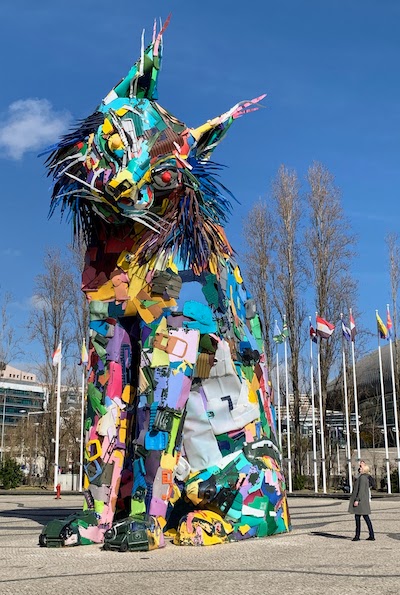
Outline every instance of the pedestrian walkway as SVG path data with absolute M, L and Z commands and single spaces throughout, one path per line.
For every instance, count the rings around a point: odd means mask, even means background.
M 99 595 L 106 593 L 137 595 L 174 595 L 178 593 L 226 595 L 249 593 L 260 595 L 287 593 L 291 595 L 332 594 L 348 595 L 372 592 L 376 595 L 398 595 L 400 575 L 400 497 L 394 497 L 372 499 L 372 516 L 376 537 L 376 542 L 366 542 L 367 532 L 362 533 L 360 542 L 351 542 L 354 532 L 354 517 L 347 513 L 348 500 L 335 498 L 289 497 L 293 529 L 292 533 L 261 539 L 203 548 L 178 547 L 168 543 L 166 548 L 151 552 L 105 552 L 97 545 L 58 549 L 39 548 L 37 544 L 42 525 L 53 518 L 62 518 L 81 507 L 82 495 L 63 495 L 62 500 L 55 500 L 53 494 L 28 495 L 11 493 L 0 496 L 0 594 L 5 595 L 19 595 L 24 592 L 34 595 L 58 595 L 64 593 Z

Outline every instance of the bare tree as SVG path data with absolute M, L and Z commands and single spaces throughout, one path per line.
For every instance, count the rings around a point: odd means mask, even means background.
M 357 285 L 350 273 L 350 267 L 354 254 L 355 239 L 346 220 L 341 206 L 339 189 L 335 186 L 333 176 L 321 163 L 315 163 L 309 168 L 307 177 L 310 188 L 307 196 L 310 224 L 306 234 L 306 247 L 308 254 L 308 265 L 311 284 L 315 292 L 316 309 L 322 317 L 333 322 L 338 321 L 341 311 L 347 311 L 355 302 Z M 321 376 L 321 387 L 324 419 L 325 419 L 328 377 L 341 344 L 341 333 L 333 334 L 328 341 L 321 341 L 320 348 Z
M 80 435 L 81 412 L 80 407 L 76 407 L 75 404 L 80 402 L 81 396 L 81 384 L 77 372 L 77 367 L 73 366 L 67 370 L 67 374 L 65 380 L 65 388 L 63 408 L 61 413 L 60 436 L 60 452 L 59 456 L 60 464 L 65 470 L 74 473 L 79 472 L 80 449 L 79 439 Z
M 74 244 L 68 247 L 71 259 L 71 270 L 73 277 L 73 284 L 74 286 L 72 296 L 72 308 L 74 324 L 74 339 L 79 352 L 81 347 L 83 338 L 87 339 L 89 324 L 89 312 L 87 299 L 81 289 L 81 282 L 82 274 L 85 264 L 86 244 L 82 235 L 76 237 Z
M 273 268 L 273 255 L 272 251 L 273 241 L 273 227 L 272 216 L 267 207 L 266 203 L 260 200 L 253 207 L 244 223 L 244 233 L 248 248 L 244 256 L 248 283 L 252 294 L 258 306 L 258 311 L 262 328 L 267 365 L 269 371 L 272 366 L 272 328 L 271 324 L 272 318 L 272 295 L 270 281 Z
M 389 270 L 391 293 L 392 306 L 391 304 L 392 315 L 394 344 L 395 366 L 395 371 L 396 393 L 399 394 L 399 353 L 397 341 L 398 331 L 398 318 L 397 305 L 400 281 L 400 252 L 399 239 L 397 233 L 389 233 L 385 239 L 388 250 Z
M 12 318 L 10 314 L 10 305 L 12 301 L 12 296 L 8 291 L 2 294 L 0 293 L 0 371 L 4 369 L 12 360 L 22 354 L 22 350 L 15 332 L 15 327 L 12 322 Z
M 44 259 L 44 272 L 36 276 L 35 284 L 34 307 L 32 311 L 28 325 L 30 338 L 38 341 L 41 346 L 43 354 L 42 363 L 38 365 L 39 378 L 48 389 L 48 401 L 47 406 L 48 414 L 43 416 L 43 430 L 40 434 L 40 447 L 45 459 L 45 480 L 49 482 L 50 474 L 50 463 L 53 457 L 53 447 L 52 442 L 55 432 L 57 370 L 52 363 L 52 356 L 60 341 L 62 341 L 63 351 L 63 357 L 67 358 L 70 346 L 74 339 L 73 299 L 76 287 L 70 261 L 62 257 L 58 250 L 47 249 Z
M 282 165 L 273 184 L 272 194 L 275 206 L 274 236 L 275 268 L 273 272 L 273 289 L 275 306 L 281 317 L 286 316 L 287 325 L 289 333 L 288 341 L 290 349 L 290 375 L 293 395 L 294 445 L 294 469 L 296 476 L 301 473 L 302 446 L 301 435 L 300 404 L 300 361 L 301 349 L 305 338 L 302 326 L 305 315 L 305 305 L 303 295 L 305 284 L 304 268 L 302 260 L 301 237 L 302 202 L 299 192 L 299 184 L 297 174 Z

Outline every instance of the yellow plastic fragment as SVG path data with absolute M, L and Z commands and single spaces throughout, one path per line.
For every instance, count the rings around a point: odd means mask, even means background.
M 86 450 L 87 458 L 89 461 L 93 461 L 101 456 L 101 447 L 100 442 L 97 438 L 92 440 L 88 441 L 85 446 Z M 96 449 L 95 453 L 92 455 L 90 455 L 90 449 L 91 445 L 95 445 Z
M 110 134 L 113 130 L 113 126 L 107 117 L 106 117 L 102 126 L 102 132 L 105 134 Z
M 87 292 L 86 294 L 89 300 L 108 301 L 115 299 L 115 293 L 114 286 L 111 279 L 98 289 L 93 291 Z
M 166 524 L 166 520 L 165 518 L 161 516 L 157 516 L 157 519 L 162 529 L 163 529 Z
M 108 143 L 108 145 L 111 150 L 116 150 L 125 148 L 121 138 L 119 134 L 115 133 L 109 138 Z
M 243 279 L 240 272 L 239 266 L 236 266 L 233 272 L 235 279 L 239 284 L 241 284 L 243 283 Z
M 211 256 L 209 260 L 209 265 L 210 273 L 217 275 L 218 271 L 218 262 L 217 257 L 213 254 Z

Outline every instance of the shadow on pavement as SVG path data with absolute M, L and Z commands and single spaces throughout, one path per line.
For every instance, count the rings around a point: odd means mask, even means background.
M 351 540 L 351 537 L 347 536 L 323 532 L 313 531 L 309 533 L 312 535 L 314 535 L 329 538 L 336 539 Z
M 43 525 L 47 524 L 50 520 L 57 519 L 62 519 L 67 517 L 76 512 L 80 511 L 82 507 L 58 508 L 26 508 L 22 505 L 21 507 L 17 505 L 18 509 L 9 510 L 0 512 L 0 518 L 2 525 L 2 529 L 8 528 L 7 525 L 10 525 L 11 519 L 28 519 L 38 523 L 38 524 Z

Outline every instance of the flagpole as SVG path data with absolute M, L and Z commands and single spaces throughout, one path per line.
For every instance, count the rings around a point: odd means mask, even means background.
M 84 434 L 84 421 L 85 399 L 85 383 L 86 369 L 86 365 L 82 361 L 82 376 L 81 399 L 81 420 L 80 443 L 80 457 L 79 480 L 79 492 L 82 492 L 83 488 L 83 456 Z
M 350 433 L 349 415 L 348 400 L 347 385 L 346 362 L 343 335 L 342 331 L 342 353 L 343 375 L 344 395 L 345 413 L 346 433 L 346 437 L 348 473 L 350 491 L 351 493 L 353 488 L 352 477 L 351 452 Z M 343 323 L 343 315 L 341 312 L 340 316 Z
M 287 338 L 285 335 L 284 340 L 285 368 L 286 395 L 286 407 L 287 429 L 287 445 L 288 467 L 289 493 L 292 493 L 292 470 L 291 451 L 290 428 L 290 414 L 289 391 L 288 373 L 287 356 Z M 286 320 L 286 315 L 283 316 L 284 322 L 284 327 Z
M 278 343 L 276 343 L 276 374 L 277 396 L 278 418 L 278 439 L 280 452 L 282 457 L 282 436 L 281 415 L 281 408 L 280 389 L 279 366 L 279 362 Z M 275 319 L 275 323 L 277 326 L 277 322 Z
M 313 375 L 314 374 L 313 367 L 313 359 L 312 338 L 310 334 L 310 370 L 311 392 L 312 420 L 312 432 L 313 454 L 313 462 L 314 484 L 314 491 L 318 494 L 318 486 L 317 463 L 316 440 L 316 433 L 315 410 L 314 380 Z M 311 326 L 311 316 L 309 316 L 309 321 Z
M 359 412 L 358 405 L 357 379 L 356 378 L 355 355 L 354 339 L 352 335 L 351 338 L 352 359 L 353 375 L 354 399 L 355 408 L 356 426 L 357 453 L 357 461 L 359 462 L 361 459 L 360 436 Z M 352 318 L 352 309 L 349 309 L 350 315 L 351 320 Z
M 382 412 L 384 431 L 384 435 L 385 453 L 386 461 L 387 483 L 387 489 L 389 494 L 391 494 L 391 488 L 390 467 L 389 460 L 388 443 L 387 428 L 386 415 L 385 396 L 383 374 L 382 361 L 380 341 L 380 337 L 379 328 L 377 329 L 378 339 L 378 352 L 380 373 L 381 395 L 382 408 Z M 378 310 L 376 310 L 376 316 L 378 316 Z
M 400 449 L 399 426 L 398 421 L 397 402 L 397 398 L 395 380 L 394 361 L 393 357 L 393 353 L 392 340 L 390 332 L 389 333 L 390 356 L 391 362 L 392 388 L 393 392 L 393 398 L 394 416 L 395 424 L 396 442 L 397 456 L 398 474 L 399 479 L 400 477 Z M 389 317 L 389 304 L 387 304 L 387 311 Z M 398 490 L 400 493 L 400 482 L 398 482 Z
M 320 347 L 321 337 L 318 337 L 318 348 L 317 352 L 318 360 L 318 371 L 319 393 L 320 421 L 321 450 L 322 477 L 323 483 L 323 493 L 327 494 L 326 483 L 326 478 L 325 455 L 324 432 L 323 412 L 322 389 L 321 371 L 320 354 Z
M 60 424 L 60 416 L 61 394 L 61 365 L 62 357 L 61 352 L 62 343 L 61 340 L 59 344 L 60 350 L 60 356 L 58 362 L 57 387 L 56 415 L 56 425 L 55 448 L 55 452 L 54 475 L 54 490 L 56 493 L 56 488 L 58 484 L 59 453 Z

